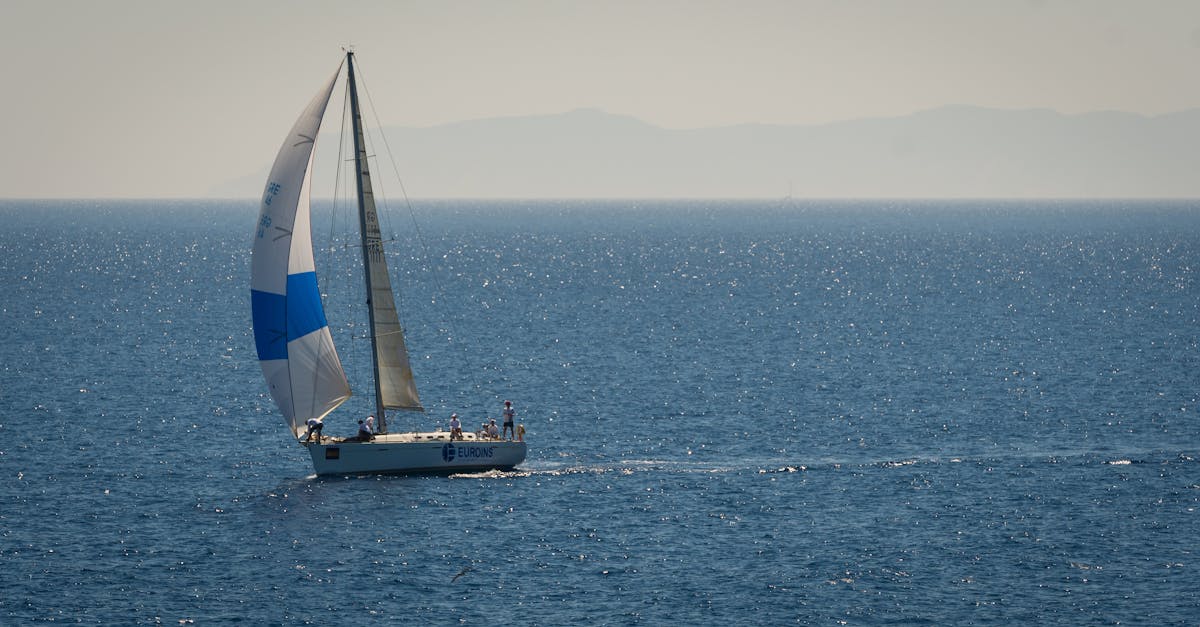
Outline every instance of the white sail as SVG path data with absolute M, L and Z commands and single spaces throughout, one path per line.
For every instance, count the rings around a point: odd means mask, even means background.
M 315 139 L 340 68 L 319 92 L 298 119 L 281 147 L 271 171 L 262 200 L 252 253 L 251 283 L 253 323 L 257 351 L 271 394 L 294 434 L 300 436 L 305 430 L 306 419 L 325 416 L 350 396 L 350 389 L 328 329 L 316 280 L 310 229 L 309 184 Z
M 391 409 L 422 410 L 397 312 L 381 238 L 359 109 L 353 57 L 351 52 L 348 66 L 349 86 L 355 141 L 360 223 L 374 354 L 374 369 L 376 378 L 378 410 Z

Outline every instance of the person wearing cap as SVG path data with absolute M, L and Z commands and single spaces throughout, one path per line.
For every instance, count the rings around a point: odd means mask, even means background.
M 516 434 L 514 424 L 515 411 L 512 407 L 511 401 L 506 400 L 504 403 L 505 407 L 503 411 L 503 433 L 510 441 Z
M 321 434 L 323 427 L 323 422 L 317 418 L 309 418 L 306 422 L 307 430 L 304 441 L 307 442 L 311 441 L 315 432 L 317 442 L 321 443 Z
M 490 419 L 489 424 L 487 429 L 488 433 L 488 437 L 491 439 L 499 439 L 499 432 L 496 425 L 495 419 Z
M 461 424 L 456 413 L 452 413 L 449 421 L 450 433 L 450 440 L 452 441 L 456 439 L 461 440 L 463 439 Z

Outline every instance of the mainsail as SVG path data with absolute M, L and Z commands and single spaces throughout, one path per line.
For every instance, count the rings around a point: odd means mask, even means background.
M 376 386 L 376 401 L 380 430 L 386 430 L 383 408 L 422 411 L 409 360 L 402 330 L 399 321 L 385 257 L 369 170 L 356 85 L 353 53 L 348 53 L 348 84 L 353 124 L 360 225 L 371 328 Z
M 264 192 L 253 246 L 251 276 L 253 326 L 258 356 L 272 396 L 296 437 L 301 435 L 309 418 L 324 416 L 350 397 L 350 389 L 331 337 L 321 302 L 315 271 L 311 238 L 309 197 L 312 157 L 316 136 L 340 68 L 298 118 L 278 154 Z

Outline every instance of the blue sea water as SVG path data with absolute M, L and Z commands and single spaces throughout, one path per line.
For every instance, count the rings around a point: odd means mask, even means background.
M 1200 368 L 1200 206 L 1195 202 L 443 202 L 418 204 L 415 225 L 398 211 L 384 222 L 395 243 L 390 260 L 427 416 L 395 416 L 394 428 L 443 425 L 450 410 L 480 422 L 511 398 L 528 432 L 530 459 L 515 472 L 468 476 L 314 478 L 306 452 L 293 444 L 262 383 L 249 322 L 249 246 L 257 208 L 253 202 L 3 202 L 0 212 L 0 624 L 742 624 L 1200 624 Z M 348 434 L 369 405 L 361 325 L 344 316 L 358 280 L 340 270 L 322 278 L 336 339 L 358 395 L 329 418 L 327 432 Z M 335 242 L 317 254 L 334 264 L 349 248 Z M 323 209 L 314 223 L 319 241 L 330 220 Z

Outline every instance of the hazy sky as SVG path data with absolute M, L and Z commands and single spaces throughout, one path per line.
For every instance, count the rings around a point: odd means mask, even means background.
M 686 128 L 747 123 L 812 124 L 863 117 L 893 116 L 954 103 L 1001 108 L 1050 108 L 1066 113 L 1115 109 L 1150 115 L 1200 107 L 1200 2 L 1189 0 L 960 0 L 512 1 L 336 1 L 4 0 L 0 15 L 0 73 L 7 85 L 0 100 L 0 197 L 199 197 L 216 184 L 266 167 L 298 112 L 340 62 L 340 45 L 353 44 L 385 125 L 425 126 L 466 119 L 559 112 L 586 107 L 630 115 L 667 128 Z

